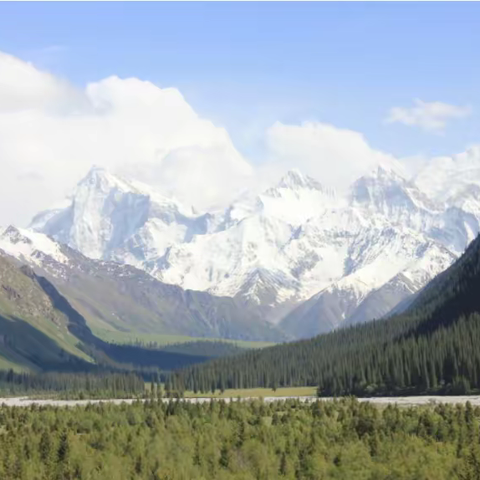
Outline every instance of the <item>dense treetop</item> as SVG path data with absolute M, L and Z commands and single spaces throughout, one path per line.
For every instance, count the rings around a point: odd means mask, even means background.
M 443 406 L 404 409 L 392 406 L 382 409 L 350 399 L 338 401 L 316 402 L 310 405 L 295 400 L 266 404 L 260 401 L 246 402 L 191 404 L 183 402 L 148 402 L 117 406 L 106 404 L 61 409 L 52 407 L 0 407 L 0 477 L 11 480 L 72 479 L 103 480 L 107 478 L 118 480 L 261 479 L 333 479 L 478 480 L 480 461 L 479 434 L 480 409 L 469 406 Z

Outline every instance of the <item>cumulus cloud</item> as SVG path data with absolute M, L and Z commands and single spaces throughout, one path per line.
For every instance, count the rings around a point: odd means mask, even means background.
M 52 75 L 38 70 L 31 64 L 23 62 L 12 56 L 0 52 L 0 113 L 4 114 L 26 110 L 44 110 L 48 112 L 60 112 L 66 110 L 74 111 L 86 107 L 85 98 L 66 82 L 56 78 Z
M 466 117 L 471 114 L 471 108 L 468 106 L 457 106 L 441 102 L 425 102 L 419 99 L 414 99 L 414 106 L 409 108 L 399 107 L 392 107 L 386 119 L 386 123 L 400 123 L 410 126 L 417 126 L 427 131 L 437 133 L 442 132 L 450 120 Z
M 266 132 L 266 141 L 270 158 L 269 167 L 280 171 L 294 166 L 326 185 L 342 189 L 379 163 L 391 163 L 395 161 L 392 156 L 372 148 L 367 142 L 362 134 L 351 130 L 337 128 L 331 125 L 317 122 L 305 122 L 299 125 L 289 125 L 277 122 Z
M 379 162 L 393 161 L 392 157 L 371 147 L 360 133 L 317 122 L 306 122 L 299 125 L 289 125 L 277 122 L 266 131 L 264 136 L 266 151 L 261 164 L 251 165 L 234 146 L 226 130 L 199 116 L 176 88 L 164 88 L 136 78 L 121 79 L 114 76 L 89 84 L 80 89 L 17 58 L 0 52 L 0 225 L 10 223 L 26 225 L 36 213 L 59 203 L 94 164 L 158 187 L 162 191 L 194 206 L 199 210 L 217 207 L 234 198 L 245 188 L 262 188 L 276 181 L 288 169 L 296 167 L 329 186 L 344 187 Z
M 123 79 L 112 77 L 90 84 L 81 90 L 12 56 L 0 53 L 0 158 L 2 173 L 0 180 L 0 223 L 26 223 L 40 209 L 47 208 L 72 190 L 93 164 L 155 184 L 200 208 L 220 202 L 252 177 L 253 169 L 236 150 L 225 130 L 198 116 L 177 89 L 171 88 L 160 88 L 151 83 L 133 78 Z

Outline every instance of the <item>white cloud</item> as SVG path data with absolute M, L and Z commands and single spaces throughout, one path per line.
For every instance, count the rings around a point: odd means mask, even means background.
M 281 171 L 287 168 L 295 167 L 317 179 L 323 184 L 341 189 L 348 185 L 375 165 L 382 162 L 394 162 L 393 157 L 370 147 L 363 135 L 355 131 L 337 128 L 331 125 L 315 122 L 305 122 L 300 125 L 288 125 L 278 122 L 268 129 L 266 136 L 267 147 L 270 155 L 270 167 Z
M 410 126 L 417 126 L 427 131 L 439 133 L 443 131 L 449 120 L 461 118 L 465 117 L 471 114 L 471 108 L 468 106 L 461 107 L 441 102 L 425 102 L 419 99 L 414 99 L 414 106 L 409 108 L 399 107 L 392 107 L 386 120 L 387 123 L 401 123 Z
M 44 110 L 48 112 L 60 112 L 66 110 L 78 110 L 86 107 L 87 105 L 82 95 L 66 83 L 47 73 L 39 71 L 31 64 L 21 61 L 14 57 L 0 52 L 0 114 L 9 113 L 27 110 Z
M 260 188 L 277 180 L 288 169 L 296 167 L 327 185 L 343 188 L 379 162 L 394 162 L 392 157 L 371 147 L 360 133 L 316 122 L 306 122 L 299 125 L 276 123 L 265 132 L 266 155 L 263 163 L 254 168 L 235 148 L 226 130 L 199 116 L 176 88 L 161 88 L 151 83 L 134 78 L 122 79 L 114 76 L 89 84 L 83 89 L 78 89 L 58 78 L 16 58 L 0 52 L 0 223 L 26 224 L 36 213 L 61 201 L 94 164 L 156 186 L 199 209 L 212 207 L 232 199 L 242 190 L 251 186 Z
M 46 208 L 68 194 L 93 163 L 119 173 L 134 173 L 138 179 L 159 185 L 201 208 L 208 204 L 221 202 L 252 177 L 253 169 L 235 149 L 226 131 L 199 117 L 175 88 L 158 88 L 150 82 L 112 77 L 88 85 L 84 90 L 76 89 L 67 83 L 14 57 L 0 53 L 0 223 L 25 223 L 41 209 Z

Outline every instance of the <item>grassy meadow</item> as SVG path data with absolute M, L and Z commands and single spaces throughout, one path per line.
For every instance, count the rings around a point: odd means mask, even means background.
M 275 345 L 273 342 L 254 341 L 234 340 L 226 339 L 203 337 L 194 337 L 179 335 L 168 335 L 147 333 L 129 332 L 123 332 L 99 328 L 91 325 L 92 332 L 98 337 L 105 341 L 120 344 L 129 344 L 138 341 L 147 343 L 151 342 L 155 342 L 160 345 L 168 345 L 193 342 L 201 341 L 210 342 L 224 342 L 233 344 L 239 347 L 248 349 L 263 348 Z

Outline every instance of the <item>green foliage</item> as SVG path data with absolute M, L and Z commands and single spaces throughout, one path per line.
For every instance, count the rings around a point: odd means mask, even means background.
M 319 401 L 309 405 L 296 400 L 282 401 L 266 404 L 260 401 L 225 403 L 221 401 L 193 404 L 180 401 L 161 402 L 155 401 L 137 402 L 131 405 L 100 404 L 69 408 L 39 407 L 0 407 L 0 478 L 9 480 L 72 479 L 102 480 L 109 477 L 116 480 L 187 479 L 292 479 L 330 479 L 475 480 L 479 478 L 480 452 L 479 438 L 480 408 L 444 405 L 424 408 L 403 408 L 389 406 L 382 410 L 369 403 L 360 403 L 351 397 L 337 401 Z

